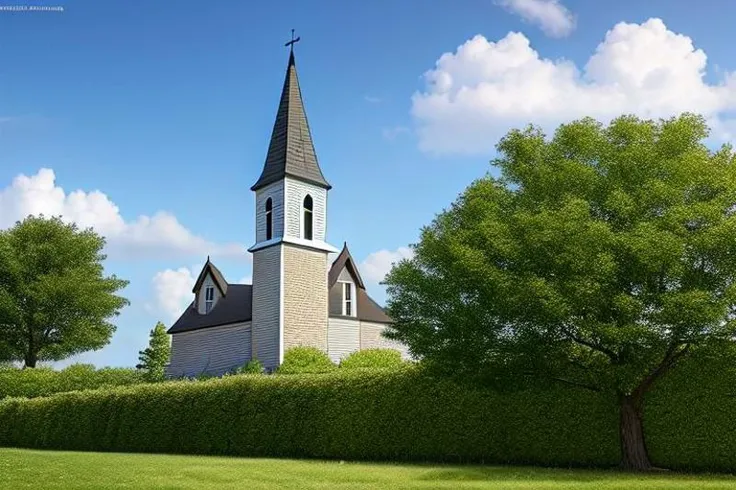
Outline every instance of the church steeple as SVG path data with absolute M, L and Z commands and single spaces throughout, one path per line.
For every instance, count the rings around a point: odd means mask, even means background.
M 293 45 L 299 38 L 294 39 L 292 30 L 292 40 L 287 44 L 291 49 L 280 101 L 263 171 L 251 190 L 255 191 L 288 176 L 316 185 L 325 189 L 332 188 L 323 175 L 318 163 L 304 107 L 297 74 L 293 49 Z

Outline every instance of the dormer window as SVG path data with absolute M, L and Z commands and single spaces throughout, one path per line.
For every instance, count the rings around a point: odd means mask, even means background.
M 303 238 L 307 240 L 312 240 L 313 236 L 313 200 L 311 196 L 307 195 L 304 199 L 303 204 Z
M 265 207 L 266 233 L 266 240 L 270 240 L 272 237 L 273 226 L 272 207 L 273 205 L 272 200 L 270 197 L 266 200 Z
M 214 287 L 212 286 L 207 286 L 205 290 L 205 312 L 206 314 L 210 312 L 213 306 L 214 300 Z
M 354 312 L 355 310 L 354 306 L 353 291 L 353 284 L 349 282 L 343 282 L 343 316 L 354 316 Z

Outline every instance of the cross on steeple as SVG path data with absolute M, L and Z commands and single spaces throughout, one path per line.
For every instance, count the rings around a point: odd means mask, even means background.
M 291 28 L 291 40 L 285 44 L 286 47 L 290 47 L 290 52 L 293 53 L 293 48 L 294 44 L 300 41 L 300 37 L 294 37 L 295 30 Z

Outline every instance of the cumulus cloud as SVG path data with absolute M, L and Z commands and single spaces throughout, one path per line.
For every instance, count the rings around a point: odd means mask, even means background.
M 377 283 L 383 281 L 385 277 L 391 269 L 394 264 L 405 258 L 410 259 L 413 255 L 413 250 L 408 247 L 400 247 L 393 251 L 385 249 L 369 254 L 363 262 L 358 266 L 362 276 L 369 282 Z
M 435 68 L 425 73 L 426 88 L 412 97 L 412 110 L 421 149 L 435 154 L 452 153 L 477 154 L 491 152 L 497 140 L 511 128 L 534 123 L 548 130 L 563 122 L 589 115 L 605 122 L 624 113 L 650 118 L 668 117 L 687 111 L 700 113 L 707 117 L 718 139 L 732 139 L 736 125 L 729 115 L 736 107 L 736 78 L 733 73 L 723 73 L 719 82 L 711 84 L 704 81 L 708 56 L 700 49 L 696 49 L 690 37 L 669 31 L 662 20 L 654 18 L 641 24 L 619 23 L 610 30 L 581 70 L 570 60 L 552 60 L 541 57 L 523 34 L 512 32 L 495 43 L 478 34 L 451 53 L 445 53 L 437 60 Z
M 29 215 L 61 216 L 64 221 L 77 223 L 82 228 L 91 227 L 107 238 L 107 253 L 113 258 L 170 257 L 175 256 L 206 255 L 236 257 L 246 257 L 245 248 L 238 244 L 215 244 L 193 233 L 185 227 L 171 213 L 160 211 L 150 216 L 143 215 L 131 221 L 125 221 L 118 207 L 103 193 L 97 190 L 88 192 L 77 190 L 68 193 L 56 184 L 56 176 L 52 169 L 42 168 L 33 176 L 18 175 L 7 188 L 0 190 L 0 229 L 9 227 Z
M 171 321 L 176 320 L 193 300 L 192 289 L 196 280 L 197 274 L 191 268 L 181 267 L 175 270 L 173 269 L 167 269 L 156 273 L 152 280 L 154 291 L 155 305 L 148 305 L 148 309 L 154 311 L 159 311 L 167 315 Z
M 389 141 L 395 141 L 399 136 L 410 133 L 410 128 L 403 126 L 396 126 L 392 127 L 382 128 L 382 134 L 383 138 Z
M 549 36 L 558 38 L 567 36 L 574 30 L 576 22 L 575 17 L 559 0 L 496 0 L 496 4 L 515 14 L 519 15 L 524 20 L 541 28 L 543 32 Z

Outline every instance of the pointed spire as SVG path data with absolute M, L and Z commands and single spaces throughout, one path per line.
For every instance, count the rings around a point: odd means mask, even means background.
M 291 47 L 290 55 L 275 123 L 273 129 L 264 167 L 261 175 L 258 180 L 250 189 L 254 191 L 283 178 L 288 175 L 327 189 L 332 188 L 324 177 L 318 163 L 304 107 L 296 69 L 293 46 L 300 38 L 294 39 L 292 34 L 292 41 L 286 44 Z

